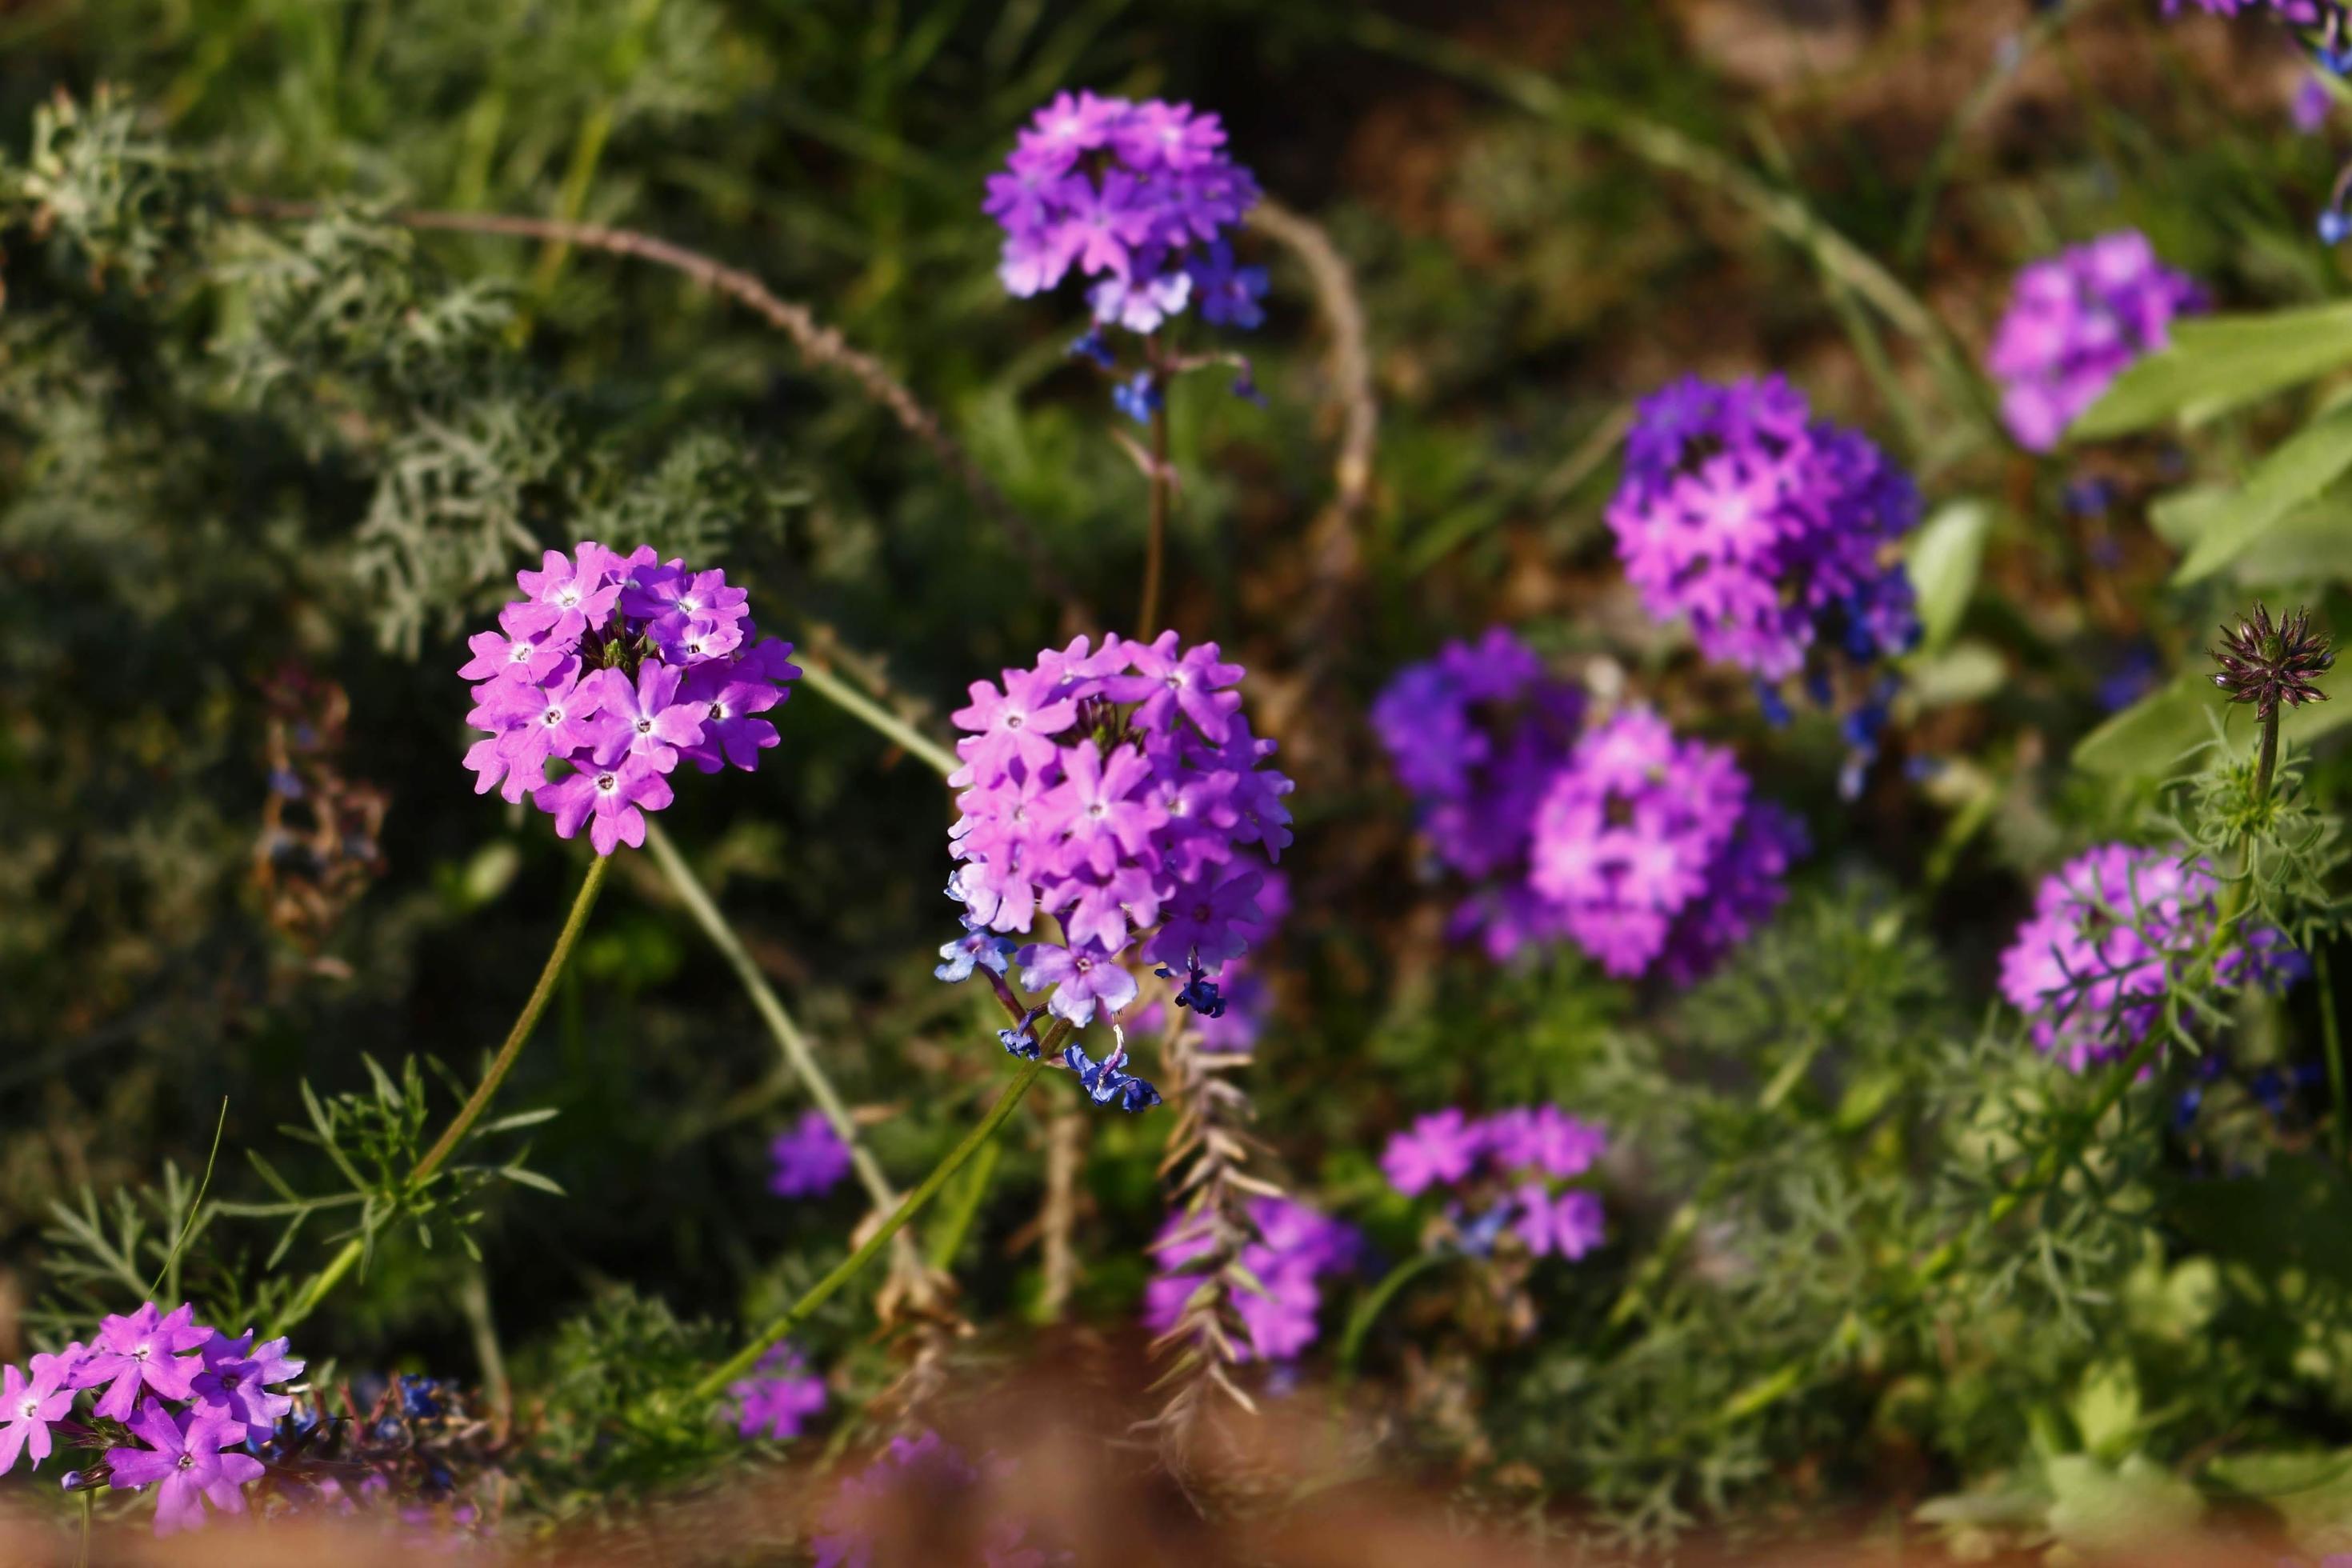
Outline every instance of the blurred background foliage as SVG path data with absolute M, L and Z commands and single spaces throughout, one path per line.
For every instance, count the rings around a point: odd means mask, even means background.
M 2127 226 L 2241 310 L 2339 294 L 2339 263 L 2308 235 L 2340 149 L 2286 125 L 2299 65 L 2267 31 L 2163 27 L 2137 0 L 1591 0 L 1483 5 L 957 0 L 32 0 L 0 12 L 0 122 L 13 205 L 0 311 L 0 1301 L 49 1289 L 51 1205 L 201 1168 L 226 1100 L 220 1187 L 254 1196 L 243 1148 L 298 1171 L 299 1087 L 363 1089 L 363 1059 L 428 1054 L 468 1075 L 532 977 L 580 859 L 538 823 L 465 787 L 461 641 L 536 548 L 588 535 L 693 551 L 751 586 L 756 616 L 937 733 L 968 681 L 1124 613 L 1142 556 L 1142 494 L 1097 382 L 1066 357 L 1071 300 L 1007 301 L 978 193 L 1024 116 L 1063 85 L 1186 99 L 1219 112 L 1274 198 L 1327 231 L 1362 311 L 1381 438 L 1362 507 L 1337 504 L 1349 388 L 1334 373 L 1330 286 L 1262 232 L 1276 284 L 1255 355 L 1263 408 L 1198 377 L 1172 400 L 1181 500 L 1171 622 L 1238 653 L 1299 789 L 1298 905 L 1277 977 L 1284 1005 L 1248 1081 L 1282 1171 L 1401 1251 L 1413 1239 L 1371 1164 L 1380 1139 L 1417 1110 L 1557 1097 L 1619 1128 L 1612 1247 L 1542 1294 L 1543 1334 L 1486 1354 L 1375 1342 L 1431 1463 L 1520 1489 L 1571 1489 L 1639 1534 L 1744 1496 L 1927 1495 L 2044 1455 L 2180 1456 L 2225 1428 L 2322 1446 L 2347 1439 L 2343 1265 L 2231 1257 L 2187 1205 L 2155 1225 L 2137 1165 L 2052 1194 L 2035 1247 L 1926 1286 L 1904 1273 L 2069 1091 L 1985 1016 L 1991 961 L 2040 870 L 2141 818 L 2160 765 L 2074 772 L 2070 751 L 2110 710 L 2183 668 L 2255 581 L 2348 625 L 2344 552 L 2316 545 L 2179 589 L 2147 501 L 2189 477 L 2239 471 L 2284 427 L 2273 415 L 2036 463 L 1999 438 L 1973 366 L 2018 262 Z M 560 1390 L 618 1347 L 771 1309 L 829 1262 L 856 1207 L 764 1196 L 764 1140 L 800 1103 L 740 989 L 644 857 L 627 857 L 509 1100 L 558 1109 L 531 1157 L 569 1195 L 497 1194 L 477 1276 L 459 1251 L 392 1245 L 306 1333 L 314 1354 L 475 1374 L 485 1324 Z M 1724 976 L 1685 997 L 1628 990 L 1564 959 L 1498 974 L 1442 942 L 1443 908 L 1360 716 L 1393 667 L 1499 619 L 1601 684 L 1630 684 L 1727 739 L 1820 845 L 1780 926 Z M 1962 559 L 1902 706 L 1899 755 L 1843 806 L 1829 718 L 1768 731 L 1743 688 L 1640 616 L 1599 521 L 1628 403 L 1671 374 L 1775 369 L 1914 467 Z M 948 802 L 924 764 L 803 689 L 773 767 L 684 787 L 667 821 L 906 1182 L 968 1123 L 998 1068 L 975 996 L 934 984 Z M 675 271 L 555 245 L 399 227 L 387 207 L 511 213 L 640 228 L 753 273 L 890 366 L 1004 493 L 1068 595 L 971 491 L 841 375 Z M 1093 1124 L 1075 1317 L 1129 1338 L 1162 1131 L 1150 1118 Z M 960 1267 L 968 1316 L 1015 1323 L 1036 1303 L 1044 1103 L 1023 1112 Z M 2228 1095 L 2199 1146 L 2141 1145 L 2198 1169 L 2253 1168 L 2310 1142 L 2310 1112 Z M 2312 1048 L 2318 996 L 2247 1019 L 2248 1070 Z M 190 1266 L 233 1291 L 271 1237 L 224 1217 Z M 845 1302 L 812 1336 L 869 1393 L 887 1370 Z M 2323 749 L 2314 787 L 2339 799 L 2345 763 Z M 309 217 L 252 216 L 251 203 L 330 204 Z M 1758 1096 L 1802 1044 L 1794 1092 Z M 1798 1381 L 1741 1412 L 1796 1357 Z

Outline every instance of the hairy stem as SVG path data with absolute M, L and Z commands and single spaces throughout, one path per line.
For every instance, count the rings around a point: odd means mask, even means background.
M 809 1042 L 774 993 L 759 966 L 692 868 L 658 823 L 648 821 L 647 847 L 693 919 L 732 969 L 775 1041 L 788 1067 L 849 1153 L 853 1170 L 877 1211 L 888 1211 L 899 1202 L 898 1195 L 861 1136 L 846 1105 L 818 1062 Z M 928 1278 L 911 1238 L 901 1238 L 894 1251 L 894 1266 L 902 1279 L 923 1290 Z
M 2262 717 L 2262 735 L 2254 792 L 2254 803 L 2258 807 L 2269 802 L 2279 749 L 2280 712 L 2274 705 Z
M 953 753 L 828 668 L 813 662 L 803 664 L 801 682 L 900 746 L 945 776 L 952 773 L 962 765 Z
M 414 1190 L 430 1180 L 483 1114 L 529 1039 L 553 993 L 556 982 L 583 931 L 612 864 L 612 857 L 599 854 L 591 864 L 565 922 L 534 986 L 514 1025 L 476 1089 L 409 1175 L 407 1185 Z
M 537 982 L 502 1046 L 477 1089 L 405 1179 L 404 1189 L 414 1194 L 430 1181 L 481 1116 L 542 1015 L 611 867 L 611 857 L 598 855 L 593 861 Z M 364 1238 L 352 1237 L 328 1265 L 308 1281 L 273 1328 L 279 1333 L 301 1322 L 364 1257 Z
M 1024 1065 L 981 1122 L 967 1134 L 866 1241 L 804 1293 L 740 1351 L 704 1377 L 688 1394 L 689 1403 L 699 1405 L 718 1397 L 732 1382 L 751 1369 L 767 1351 L 795 1330 L 860 1272 L 883 1247 L 942 1190 L 950 1180 L 1000 1131 L 1045 1068 L 1070 1027 L 1060 1022 L 1043 1040 L 1039 1058 Z

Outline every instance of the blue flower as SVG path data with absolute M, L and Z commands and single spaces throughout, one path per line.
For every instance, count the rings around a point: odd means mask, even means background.
M 2332 207 L 2322 211 L 2317 221 L 2317 234 L 2324 243 L 2331 247 L 2340 245 L 2348 237 L 2352 237 L 2352 218 L 2341 210 Z
M 1089 329 L 1086 333 L 1072 342 L 1067 352 L 1073 357 L 1089 360 L 1107 371 L 1115 368 L 1116 362 L 1112 352 L 1098 330 Z
M 1086 1093 L 1097 1105 L 1113 1105 L 1132 1114 L 1161 1103 L 1161 1097 L 1151 1084 L 1117 1069 L 1117 1057 L 1098 1065 L 1075 1042 L 1065 1048 L 1065 1064 L 1076 1074 Z
M 935 967 L 934 973 L 939 980 L 955 984 L 968 979 L 978 966 L 998 975 L 1004 973 L 1016 945 L 968 916 L 962 917 L 967 934 L 941 946 L 938 951 L 943 962 Z
M 997 1036 L 1007 1053 L 1030 1060 L 1035 1060 L 1041 1048 L 1034 1031 L 1034 1024 L 1040 1011 L 1033 1006 L 1015 1026 L 997 1031 Z
M 1139 423 L 1149 423 L 1153 414 L 1162 406 L 1163 399 L 1157 376 L 1151 370 L 1139 370 L 1131 378 L 1114 388 L 1112 397 L 1115 406 Z

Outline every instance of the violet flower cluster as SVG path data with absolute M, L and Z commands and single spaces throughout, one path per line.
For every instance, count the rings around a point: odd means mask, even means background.
M 2167 346 L 2173 320 L 2206 309 L 2206 294 L 2193 279 L 2159 263 L 2147 238 L 2137 231 L 2120 230 L 2024 267 L 2014 280 L 2011 300 L 1987 353 L 1987 370 L 2000 384 L 2002 419 L 2018 443 L 2043 453 L 2056 447 L 2067 428 L 2135 360 Z
M 2218 884 L 2207 861 L 2189 859 L 2182 847 L 2150 848 L 2106 843 L 2080 855 L 2043 880 L 2032 914 L 2000 958 L 2000 985 L 2007 999 L 2027 1016 L 2034 1045 L 2077 1073 L 2130 1055 L 2162 1021 L 2167 993 L 2202 962 L 2216 931 Z M 2228 943 L 2214 967 L 2214 981 L 2224 989 L 2255 985 L 2280 990 L 2307 971 L 2307 961 L 2274 929 L 2254 927 Z
M 1242 667 L 1222 661 L 1214 643 L 1185 647 L 1169 631 L 1149 644 L 1111 635 L 1097 651 L 1082 637 L 995 683 L 972 682 L 970 705 L 951 716 L 968 736 L 957 743 L 963 764 L 950 778 L 961 814 L 949 835 L 957 867 L 947 891 L 965 906 L 966 936 L 942 949 L 941 978 L 958 980 L 980 967 L 1000 979 L 1012 959 L 1029 992 L 1047 991 L 1044 1009 L 1078 1027 L 1103 1013 L 1115 1024 L 1139 991 L 1130 964 L 1139 961 L 1178 982 L 1177 1003 L 1212 1015 L 1223 1005 L 1213 977 L 1247 950 L 1264 925 L 1262 869 L 1290 842 L 1287 777 L 1265 763 L 1276 744 L 1255 735 L 1239 710 Z M 1065 1057 L 1097 1099 L 1134 1108 L 1150 1087 L 1119 1074 L 1124 1039 L 1099 1068 L 1073 1044 Z M 1053 917 L 1057 940 L 1034 940 L 1008 953 L 1003 932 L 1030 933 L 1042 915 Z M 1025 1025 L 1004 1032 L 1007 1048 L 1034 1055 L 1035 1039 Z
M 1237 1260 L 1264 1289 L 1234 1290 L 1232 1304 L 1247 1335 L 1247 1343 L 1234 1346 L 1238 1358 L 1274 1363 L 1295 1362 L 1318 1337 L 1321 1292 L 1318 1282 L 1328 1275 L 1355 1271 L 1366 1252 L 1364 1238 L 1355 1227 L 1286 1197 L 1268 1194 L 1250 1198 L 1246 1212 L 1258 1238 L 1243 1246 Z M 1215 1241 L 1199 1215 L 1172 1215 L 1149 1248 L 1160 1271 L 1146 1288 L 1143 1321 L 1156 1336 L 1176 1330 L 1194 1292 L 1209 1283 L 1210 1276 L 1195 1267 L 1215 1250 Z
M 1786 870 L 1807 846 L 1801 824 L 1775 805 L 1752 799 L 1748 780 L 1727 747 L 1676 737 L 1662 718 L 1644 709 L 1629 709 L 1591 730 L 1577 743 L 1567 765 L 1554 773 L 1536 814 L 1529 853 L 1529 887 L 1547 902 L 1549 917 L 1610 974 L 1636 977 L 1657 963 L 1670 979 L 1683 983 L 1706 973 L 1784 900 Z
M 1401 668 L 1371 704 L 1370 721 L 1400 781 L 1413 797 L 1419 824 L 1437 861 L 1477 888 L 1454 916 L 1455 935 L 1480 934 L 1489 954 L 1501 962 L 1528 942 L 1555 937 L 1559 928 L 1546 901 L 1527 885 L 1527 858 L 1537 808 L 1572 750 L 1585 709 L 1580 690 L 1549 675 L 1538 656 L 1508 630 L 1491 626 L 1475 644 L 1450 641 L 1435 658 Z
M 777 1133 L 771 1142 L 772 1172 L 768 1187 L 775 1195 L 786 1197 L 816 1197 L 828 1192 L 846 1175 L 851 1166 L 851 1153 L 823 1112 L 814 1109 L 805 1111 L 789 1131 Z
M 488 732 L 466 754 L 480 795 L 497 787 L 510 804 L 528 798 L 553 817 L 558 836 L 570 839 L 586 824 L 597 854 L 645 841 L 644 811 L 662 809 L 674 798 L 667 777 L 682 758 L 709 773 L 729 763 L 749 772 L 780 738 L 763 714 L 785 700 L 799 669 L 789 662 L 790 644 L 756 636 L 743 589 L 729 586 L 719 570 L 694 572 L 679 559 L 662 563 L 650 545 L 625 556 L 585 540 L 569 556 L 550 550 L 540 571 L 517 574 L 524 596 L 501 609 L 498 629 L 469 639 L 473 658 L 457 672 L 476 684 L 468 723 Z M 549 763 L 565 763 L 569 772 L 549 780 Z
M 1216 980 L 1217 1003 L 1206 1009 L 1173 1008 L 1158 999 L 1134 1015 L 1133 1032 L 1149 1035 L 1167 1026 L 1172 1011 L 1188 1016 L 1197 1048 L 1210 1055 L 1240 1056 L 1253 1052 L 1270 1014 L 1274 997 L 1259 967 L 1259 952 L 1286 921 L 1291 909 L 1287 875 L 1277 868 L 1265 868 L 1256 899 L 1261 925 L 1254 937 L 1254 951 L 1226 963 Z
M 1251 329 L 1260 323 L 1267 278 L 1261 268 L 1236 266 L 1227 233 L 1260 198 L 1252 173 L 1227 156 L 1220 118 L 1182 105 L 1063 92 L 1039 111 L 1021 135 L 1004 170 L 989 177 L 983 209 L 1005 232 L 998 275 L 1010 293 L 1023 299 L 1055 289 L 1074 271 L 1092 280 L 1086 291 L 1096 322 L 1149 333 L 1194 303 L 1212 323 Z
M 246 1449 L 250 1442 L 266 1442 L 294 1403 L 291 1394 L 272 1388 L 299 1375 L 305 1363 L 289 1357 L 284 1338 L 256 1345 L 252 1330 L 234 1338 L 194 1321 L 194 1307 L 184 1304 L 167 1313 L 150 1301 L 131 1314 L 106 1317 L 92 1342 L 31 1357 L 28 1370 L 0 1370 L 0 1474 L 26 1456 L 35 1468 L 54 1451 L 53 1427 L 86 1447 L 118 1430 L 135 1441 L 106 1447 L 103 1468 L 68 1474 L 69 1488 L 105 1483 L 124 1490 L 155 1488 L 154 1531 L 160 1536 L 203 1525 L 207 1509 L 236 1515 L 247 1511 L 246 1486 L 264 1475 L 263 1463 Z M 85 1392 L 93 1395 L 87 1420 L 76 1420 L 73 1408 Z
M 1864 436 L 1814 416 L 1804 396 L 1777 374 L 1725 384 L 1684 377 L 1641 402 L 1628 438 L 1625 476 L 1606 513 L 1623 564 L 1648 613 L 1663 621 L 1687 619 L 1702 653 L 1751 672 L 1769 690 L 1802 673 L 1818 696 L 1827 697 L 1830 653 L 1864 666 L 1908 650 L 1919 636 L 1911 584 L 1889 547 L 1917 523 L 1922 505 L 1914 482 Z
M 823 1411 L 828 1402 L 824 1379 L 810 1373 L 797 1351 L 782 1342 L 770 1348 L 748 1376 L 729 1385 L 738 1407 L 737 1431 L 741 1438 L 788 1441 L 801 1436 L 807 1423 Z
M 1588 1173 L 1608 1150 L 1606 1131 L 1549 1105 L 1506 1110 L 1475 1119 L 1455 1107 L 1420 1116 L 1409 1129 L 1391 1135 L 1380 1163 L 1393 1190 L 1409 1198 L 1437 1189 L 1452 1189 L 1446 1215 L 1451 1239 L 1465 1251 L 1484 1257 L 1507 1232 L 1531 1256 L 1580 1259 L 1605 1240 L 1605 1214 L 1598 1194 L 1570 1184 Z

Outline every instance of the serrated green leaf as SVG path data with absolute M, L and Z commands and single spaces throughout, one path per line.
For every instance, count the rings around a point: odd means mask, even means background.
M 2146 429 L 2172 421 L 2193 426 L 2352 362 L 2352 304 L 2339 304 L 2246 316 L 2220 316 L 2174 322 L 2170 346 L 2131 365 L 2069 429 L 2069 441 L 2098 440 Z
M 2339 409 L 2311 424 L 2278 447 L 2255 469 L 2243 487 L 2205 518 L 2196 542 L 2174 574 L 2174 584 L 2183 585 L 2200 581 L 2233 562 L 2258 543 L 2300 505 L 2311 500 L 2352 468 L 2352 409 Z
M 1992 509 L 1981 500 L 1965 498 L 1944 506 L 1918 531 L 1906 554 L 1906 564 L 1915 592 L 1922 632 L 1922 650 L 1932 653 L 1942 648 L 1957 630 L 1976 586 L 1993 518 Z

